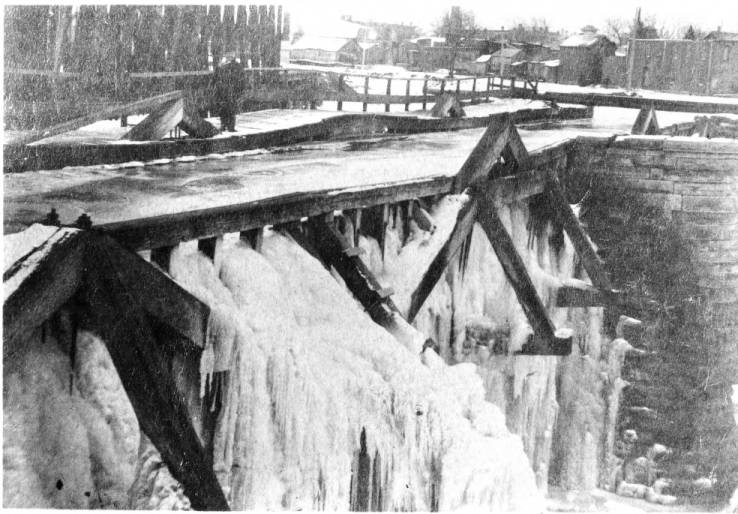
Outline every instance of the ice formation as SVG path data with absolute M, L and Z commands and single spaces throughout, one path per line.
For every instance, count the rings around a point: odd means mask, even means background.
M 392 334 L 373 323 L 342 283 L 289 237 L 269 231 L 260 253 L 233 237 L 218 247 L 215 263 L 197 251 L 195 244 L 181 244 L 172 254 L 169 271 L 176 280 L 211 308 L 206 345 L 201 360 L 201 391 L 216 384 L 222 402 L 214 436 L 214 468 L 232 509 L 299 509 L 446 510 L 468 508 L 540 512 L 551 471 L 564 487 L 593 488 L 603 471 L 620 388 L 619 370 L 628 343 L 601 337 L 602 309 L 561 309 L 554 306 L 555 290 L 566 280 L 583 277 L 568 239 L 559 251 L 549 247 L 550 226 L 538 237 L 531 237 L 528 205 L 516 202 L 499 211 L 557 328 L 572 328 L 576 336 L 572 357 L 514 357 L 531 330 L 486 236 L 479 226 L 420 311 L 414 328 L 399 322 Z M 68 355 L 37 333 L 5 369 L 5 506 L 74 507 L 185 508 L 190 504 L 150 443 L 142 434 L 102 341 L 82 331 L 73 370 Z M 431 235 L 412 223 L 406 235 L 398 218 L 387 229 L 384 257 L 375 239 L 360 236 L 365 260 L 381 280 L 395 289 L 395 302 L 403 310 L 427 266 L 448 237 L 467 196 L 445 196 L 431 210 L 437 228 Z M 440 355 L 421 346 L 429 336 L 440 345 Z
M 82 331 L 78 335 L 74 364 L 49 332 L 40 329 L 30 335 L 17 352 L 5 359 L 3 369 L 4 388 L 3 473 L 3 506 L 8 507 L 62 508 L 110 508 L 123 509 L 136 507 L 150 509 L 176 504 L 172 499 L 178 483 L 169 476 L 159 478 L 159 488 L 147 490 L 140 485 L 146 482 L 148 475 L 157 476 L 163 471 L 167 475 L 157 451 L 141 435 L 137 420 L 104 343 L 91 333 Z M 141 465 L 145 461 L 159 465 L 147 467 Z M 189 503 L 183 498 L 182 506 Z
M 620 378 L 620 368 L 627 344 L 623 339 L 610 340 L 602 335 L 602 308 L 567 309 L 555 307 L 556 289 L 573 279 L 587 279 L 567 236 L 558 251 L 551 246 L 552 227 L 548 223 L 540 235 L 532 233 L 530 227 L 531 216 L 527 201 L 498 206 L 498 212 L 529 272 L 539 295 L 557 329 L 568 328 L 574 331 L 574 348 L 570 357 L 513 357 L 532 331 L 488 239 L 480 226 L 475 224 L 470 242 L 462 252 L 466 255 L 455 259 L 418 314 L 415 326 L 438 343 L 444 360 L 450 363 L 473 362 L 484 382 L 485 398 L 504 411 L 508 428 L 521 437 L 540 489 L 545 492 L 552 467 L 556 483 L 567 488 L 591 489 L 604 482 L 610 462 L 615 417 L 623 382 Z M 449 195 L 434 206 L 432 214 L 438 228 L 432 235 L 414 229 L 403 246 L 399 242 L 405 238 L 400 223 L 390 224 L 387 231 L 385 257 L 382 262 L 376 241 L 362 239 L 360 245 L 367 249 L 365 261 L 384 283 L 395 288 L 394 300 L 401 309 L 407 309 L 411 293 L 420 280 L 422 272 L 451 232 L 457 214 L 467 197 Z
M 541 510 L 542 499 L 518 438 L 507 431 L 501 411 L 485 401 L 482 384 L 472 365 L 448 366 L 427 356 L 432 366 L 423 366 L 421 359 L 372 322 L 346 290 L 319 263 L 287 237 L 274 233 L 265 238 L 261 254 L 238 241 L 223 246 L 222 257 L 214 266 L 205 256 L 183 246 L 172 255 L 172 276 L 205 301 L 232 315 L 235 344 L 222 344 L 218 337 L 212 339 L 216 363 L 221 358 L 231 363 L 215 438 L 214 466 L 233 509 L 348 509 L 361 487 L 370 490 L 372 509 L 410 510 L 453 509 L 478 506 L 496 510 Z M 371 472 L 362 474 L 360 452 L 371 462 Z M 229 342 L 231 332 L 221 329 Z

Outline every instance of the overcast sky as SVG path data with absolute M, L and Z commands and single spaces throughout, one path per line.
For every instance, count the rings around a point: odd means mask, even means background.
M 453 4 L 475 12 L 478 25 L 490 28 L 506 27 L 535 18 L 544 18 L 552 29 L 563 29 L 573 33 L 589 23 L 603 30 L 607 18 L 619 17 L 633 20 L 637 6 L 642 8 L 643 17 L 655 16 L 659 21 L 658 25 L 676 28 L 692 24 L 706 30 L 715 30 L 720 26 L 725 31 L 738 32 L 738 0 L 612 0 L 608 1 L 562 0 L 528 0 L 524 1 L 496 0 L 456 0 L 452 1 L 432 0 L 284 0 L 283 5 L 291 12 L 296 26 L 302 24 L 309 26 L 326 22 L 343 14 L 353 15 L 354 19 L 406 23 L 413 23 L 421 28 L 430 29 L 434 21 Z

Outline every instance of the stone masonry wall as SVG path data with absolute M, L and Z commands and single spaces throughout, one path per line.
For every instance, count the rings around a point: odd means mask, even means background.
M 641 287 L 639 292 L 656 298 L 661 304 L 656 311 L 629 312 L 648 321 L 637 342 L 645 352 L 625 364 L 629 383 L 619 417 L 621 429 L 638 427 L 643 445 L 661 442 L 683 447 L 672 466 L 688 475 L 715 477 L 714 491 L 719 498 L 730 494 L 738 481 L 738 446 L 730 387 L 738 382 L 738 141 L 656 136 L 628 136 L 614 138 L 580 138 L 573 147 L 566 173 L 562 178 L 573 204 L 589 188 L 598 204 L 591 207 L 592 214 L 583 218 L 611 273 L 616 286 L 627 290 L 634 287 L 634 278 L 641 268 L 650 275 L 650 287 Z M 660 262 L 642 262 L 646 252 Z M 608 218 L 606 223 L 598 223 L 598 218 Z M 615 229 L 619 221 L 623 230 Z

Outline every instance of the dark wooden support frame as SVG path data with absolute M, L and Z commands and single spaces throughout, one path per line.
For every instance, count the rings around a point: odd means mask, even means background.
M 182 386 L 173 376 L 174 364 L 200 354 L 204 345 L 209 309 L 168 277 L 109 237 L 68 228 L 60 228 L 40 245 L 33 248 L 4 273 L 5 287 L 13 287 L 4 303 L 3 358 L 11 357 L 23 341 L 23 336 L 48 320 L 55 318 L 64 305 L 74 304 L 77 315 L 74 324 L 91 330 L 104 340 L 142 429 L 159 451 L 173 476 L 181 483 L 194 508 L 198 510 L 230 510 L 212 467 L 212 460 L 206 450 L 207 434 L 199 434 L 192 421 Z M 157 338 L 163 328 L 167 335 Z M 68 350 L 73 353 L 74 344 Z
M 660 134 L 661 132 L 653 105 L 649 107 L 643 107 L 638 114 L 631 130 L 631 134 L 636 135 L 653 135 Z
M 312 246 L 322 262 L 334 268 L 342 278 L 348 288 L 365 309 L 374 322 L 387 329 L 394 325 L 394 315 L 402 316 L 390 297 L 391 290 L 383 288 L 356 252 L 352 252 L 352 245 L 338 231 L 333 224 L 329 222 L 323 217 L 313 217 L 308 219 L 306 225 L 314 244 Z M 293 226 L 288 228 L 288 232 L 295 237 L 298 242 L 305 247 L 304 236 Z

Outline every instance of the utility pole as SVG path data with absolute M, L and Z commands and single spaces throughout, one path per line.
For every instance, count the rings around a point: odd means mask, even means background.
M 641 8 L 637 7 L 636 13 L 632 29 L 631 30 L 631 35 L 628 50 L 628 59 L 627 82 L 626 89 L 632 89 L 632 79 L 635 60 L 635 44 L 639 27 L 640 27 L 640 20 Z

